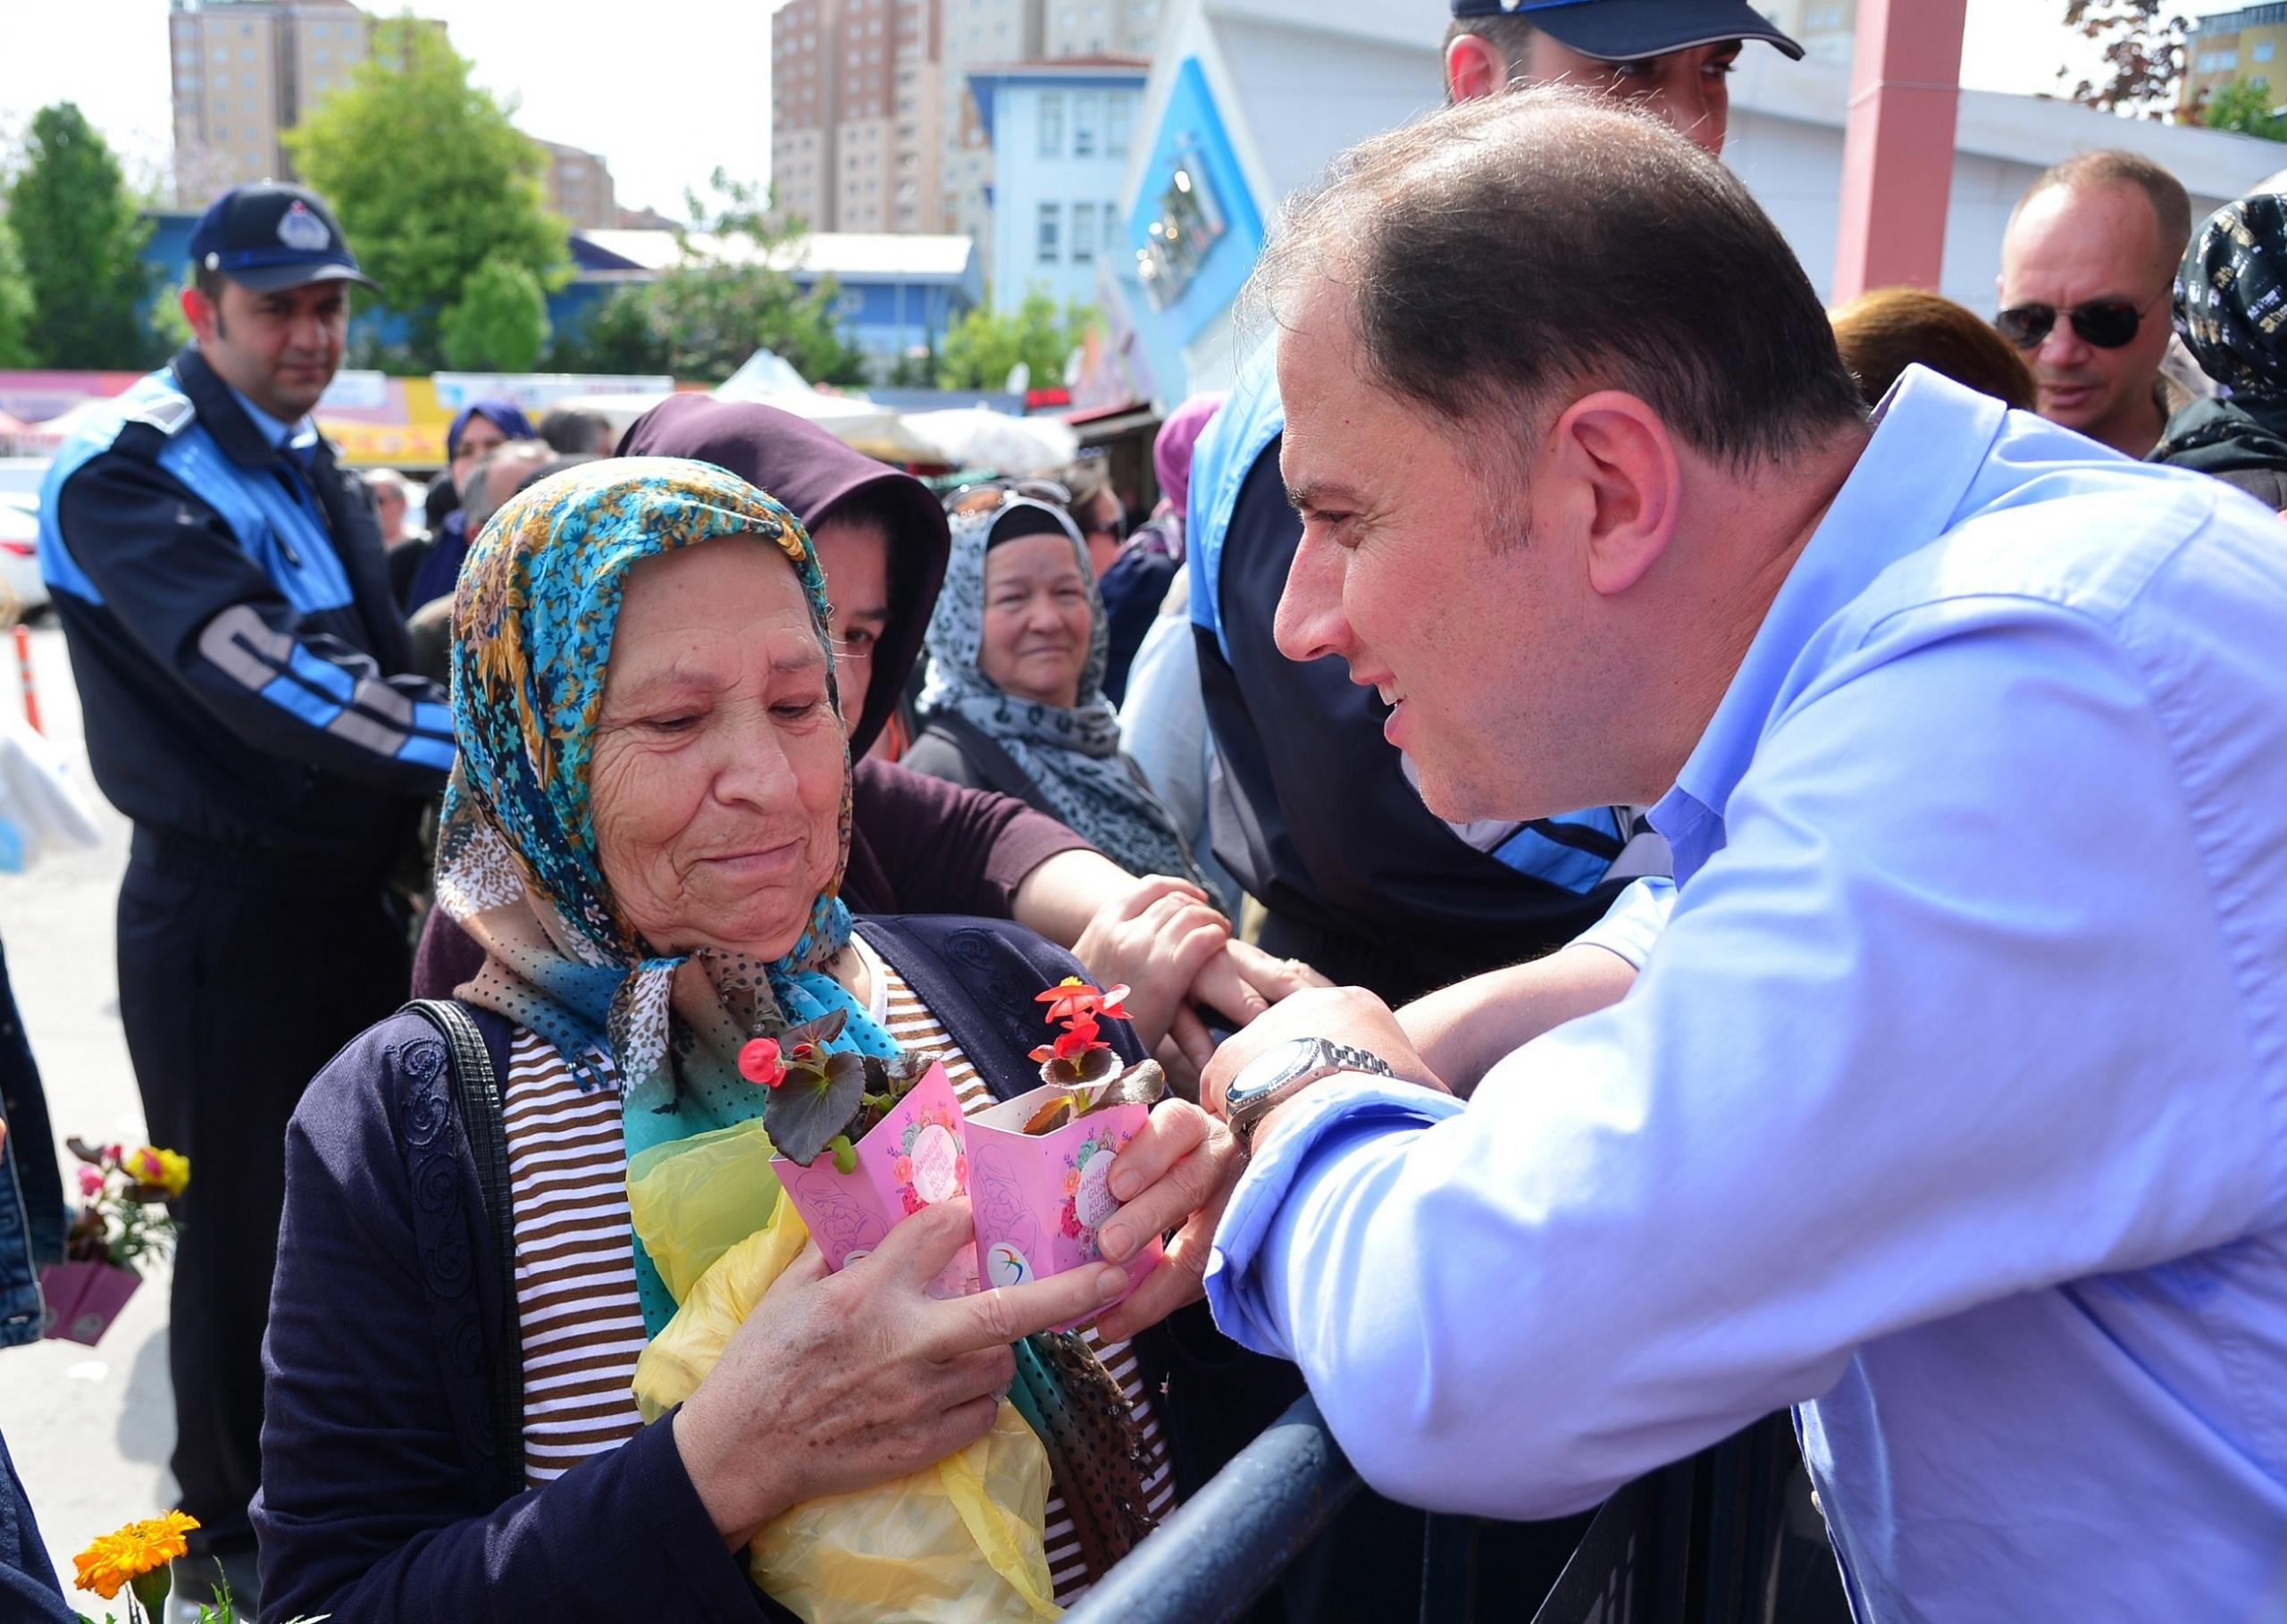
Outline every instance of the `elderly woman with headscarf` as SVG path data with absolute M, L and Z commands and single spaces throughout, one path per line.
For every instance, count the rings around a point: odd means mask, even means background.
M 2175 414 L 2149 460 L 2194 469 L 2244 490 L 2276 511 L 2287 507 L 2287 195 L 2263 193 L 2229 202 L 2195 231 L 2175 280 L 2176 332 L 2205 373 L 2229 392 L 2220 398 L 2192 401 Z
M 1121 749 L 1118 721 L 1102 688 L 1108 638 L 1105 615 L 1090 571 L 1085 542 L 1068 511 L 1053 502 L 1012 490 L 977 493 L 956 506 L 951 523 L 951 558 L 926 639 L 931 663 L 922 700 L 925 728 L 905 761 L 915 770 L 1018 798 L 1068 825 L 1130 872 L 1175 875 L 1203 887 L 1206 881 L 1169 811 Z
M 683 457 L 718 465 L 779 498 L 808 529 L 827 582 L 842 709 L 855 760 L 850 853 L 842 894 L 854 913 L 964 914 L 1013 920 L 1076 952 L 1100 984 L 1130 984 L 1129 1008 L 1147 1043 L 1170 1031 L 1188 1065 L 1202 1065 L 1213 1044 L 1190 1006 L 1202 1005 L 1238 1025 L 1304 982 L 1291 968 L 1238 941 L 1188 884 L 1120 867 L 1060 822 L 1007 795 L 963 786 L 875 758 L 869 752 L 905 694 L 944 574 L 950 543 L 945 512 L 921 481 L 853 450 L 812 423 L 767 406 L 681 395 L 638 419 L 623 443 L 628 455 Z M 418 996 L 444 996 L 474 975 L 482 958 L 473 943 L 440 911 L 424 930 L 414 980 Z
M 968 1109 L 1035 1085 L 1036 992 L 1077 967 L 1020 927 L 976 920 L 851 919 L 838 893 L 850 842 L 850 781 L 823 579 L 803 530 L 783 506 L 718 467 L 637 458 L 575 468 L 513 498 L 473 548 L 456 601 L 454 710 L 461 756 L 441 840 L 440 894 L 486 954 L 463 996 L 481 1058 L 408 1011 L 369 1029 L 318 1076 L 293 1120 L 271 1329 L 260 1532 L 265 1619 L 323 1613 L 336 1620 L 770 1617 L 733 1553 L 789 1505 L 900 1478 L 983 1435 L 1012 1375 L 1009 1339 L 1093 1313 L 1114 1294 L 1093 1268 L 945 1302 L 923 1289 L 970 1234 L 965 1203 L 946 1201 L 908 1218 L 863 1267 L 827 1277 L 811 1252 L 762 1300 L 692 1398 L 646 1425 L 628 1390 L 637 1356 L 675 1305 L 629 1220 L 628 1157 L 760 1115 L 765 1095 L 736 1069 L 741 1044 L 828 1013 L 846 1021 L 831 1048 L 885 1055 L 893 1042 L 940 1051 Z M 1104 1568 L 1172 1498 L 1169 1444 L 1147 1394 L 1163 1367 L 1129 1346 L 1059 1351 L 1110 1431 L 1102 1455 L 1057 1466 L 1048 1554 L 1065 1595 Z M 1069 1469 L 1111 1475 L 1084 1496 Z

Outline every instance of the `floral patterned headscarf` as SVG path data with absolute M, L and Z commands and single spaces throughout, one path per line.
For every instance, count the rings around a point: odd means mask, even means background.
M 1207 883 L 1178 834 L 1172 816 L 1121 753 L 1118 719 L 1101 685 L 1108 657 L 1108 622 L 1084 540 L 1063 507 L 1013 496 L 997 506 L 952 515 L 951 559 L 926 640 L 931 663 L 920 703 L 924 713 L 943 709 L 958 715 L 994 741 L 1026 774 L 1060 819 L 1133 875 L 1161 874 Z M 1028 511 L 1046 515 L 1070 542 L 1088 590 L 1091 632 L 1076 706 L 1067 708 L 1004 692 L 981 670 L 986 552 L 1001 521 Z
M 486 950 L 486 964 L 460 993 L 553 1042 L 585 1087 L 604 1080 L 597 1057 L 607 1055 L 618 1076 L 627 1153 L 760 1115 L 767 1095 L 738 1075 L 736 1051 L 745 1041 L 840 1009 L 848 1021 L 834 1048 L 893 1055 L 892 1040 L 825 969 L 849 942 L 850 915 L 837 895 L 850 841 L 850 803 L 846 755 L 840 833 L 842 856 L 793 949 L 773 963 L 734 953 L 660 954 L 632 929 L 615 900 L 601 869 L 587 774 L 628 571 L 641 560 L 723 536 L 757 536 L 777 545 L 801 581 L 833 681 L 825 582 L 805 532 L 786 508 L 727 472 L 699 462 L 639 457 L 597 462 L 549 479 L 510 499 L 471 546 L 453 607 L 453 705 L 461 758 L 448 791 L 439 857 L 438 901 Z M 638 1243 L 636 1272 L 654 1331 L 674 1307 Z

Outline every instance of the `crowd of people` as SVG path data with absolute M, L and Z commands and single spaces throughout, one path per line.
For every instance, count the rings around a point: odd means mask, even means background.
M 772 406 L 678 395 L 632 424 L 472 402 L 434 487 L 342 469 L 313 422 L 363 275 L 323 198 L 268 182 L 219 199 L 193 237 L 188 346 L 57 455 L 40 537 L 103 791 L 136 826 L 118 909 L 121 1012 L 153 1137 L 191 1155 L 168 1341 L 192 1557 L 264 1618 L 780 1617 L 737 1553 L 790 1506 L 897 1478 L 982 1436 L 1035 1334 L 1079 1321 L 1074 1393 L 1108 1419 L 1098 1453 L 1060 1458 L 1043 1528 L 1057 1599 L 1069 1604 L 1305 1386 L 1378 1494 L 1283 1578 L 1288 1619 L 1411 1613 L 1417 1508 L 1545 1520 L 1788 1406 L 1856 1618 L 2241 1617 L 2287 1595 L 2287 1013 L 2278 994 L 2287 858 L 2287 197 L 2265 182 L 2200 223 L 2180 182 L 2129 152 L 2076 154 L 2037 178 L 2009 220 L 1991 322 L 1927 290 L 1883 289 L 1830 311 L 1722 156 L 1728 73 L 1744 48 L 1801 49 L 1740 0 L 1453 1 L 1443 111 L 1353 149 L 1290 207 L 1253 277 L 1273 333 L 1228 391 L 1181 403 L 1160 431 L 1151 509 L 1089 458 L 1054 479 L 979 478 L 942 493 Z M 760 1115 L 739 1054 L 754 1036 L 832 1013 L 835 1052 L 937 1051 L 970 1113 L 1035 1085 L 1034 992 L 1069 976 L 1127 988 L 1133 1041 L 1177 1082 L 1119 1159 L 1100 1245 L 1115 1265 L 1164 1238 L 1153 1272 L 1084 1269 L 944 1302 L 926 1289 L 971 1232 L 963 1202 L 926 1208 L 841 1274 L 808 1254 L 762 1300 L 687 1402 L 647 1422 L 630 1382 L 675 1301 L 630 1222 L 630 1159 Z M 0 1547 L 30 1616 L 70 1618 L 35 1538 Z

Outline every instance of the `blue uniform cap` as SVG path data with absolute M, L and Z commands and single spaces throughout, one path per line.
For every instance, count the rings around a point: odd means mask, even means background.
M 325 281 L 350 281 L 378 291 L 378 285 L 361 272 L 331 211 L 315 193 L 300 187 L 269 180 L 234 188 L 215 200 L 199 221 L 188 246 L 193 267 L 214 271 L 253 290 L 266 291 Z
M 1454 18 L 1505 16 L 1521 18 L 1574 52 L 1603 61 L 1626 62 L 1739 39 L 1764 40 L 1795 60 L 1803 58 L 1804 49 L 1744 0 L 1449 0 Z

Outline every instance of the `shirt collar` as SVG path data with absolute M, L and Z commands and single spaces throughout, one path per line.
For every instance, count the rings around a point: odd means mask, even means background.
M 306 466 L 317 443 L 318 432 L 313 418 L 307 414 L 290 425 L 268 414 L 240 391 L 225 385 L 235 400 L 270 446 L 294 457 L 298 464 Z
M 1792 691 L 1790 678 L 1815 632 L 1892 565 L 1944 532 L 1988 456 L 2006 414 L 2003 405 L 1918 365 L 1908 368 L 1873 414 L 1874 433 L 1856 465 L 1790 569 L 1717 708 L 1668 794 L 1650 811 L 1651 821 L 1671 845 L 1679 885 L 1722 847 L 1725 809 L 1783 698 Z

